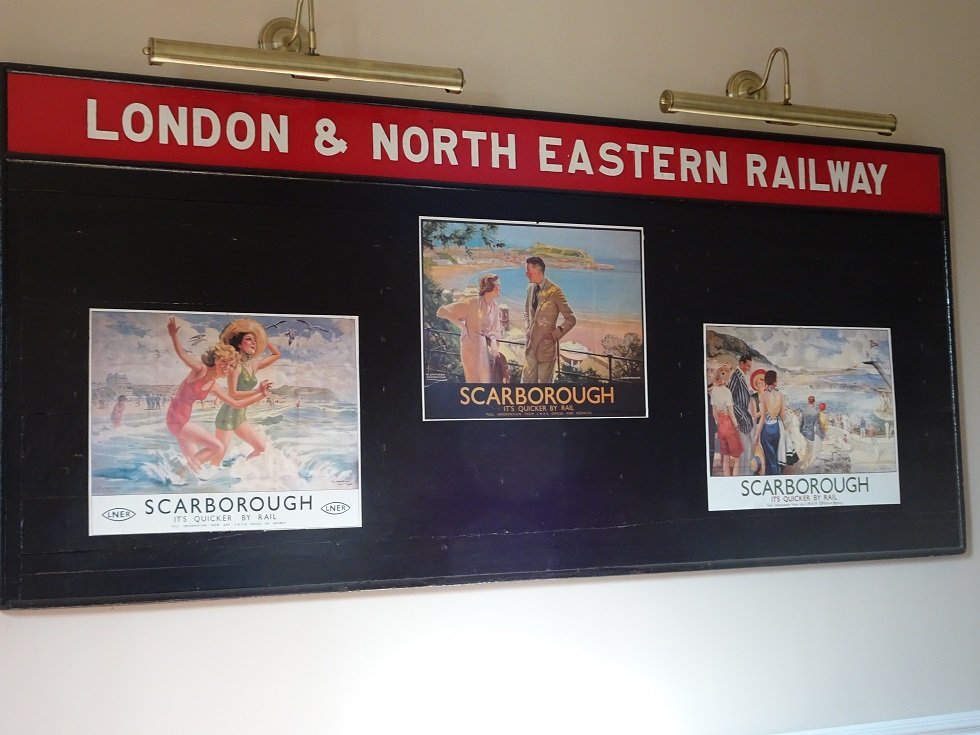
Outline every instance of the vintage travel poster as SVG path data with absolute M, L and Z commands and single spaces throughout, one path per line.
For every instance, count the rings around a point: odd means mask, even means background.
M 704 328 L 706 387 L 707 466 L 709 510 L 899 504 L 898 437 L 890 329 L 876 328 L 771 326 L 708 324 Z
M 420 218 L 420 242 L 423 387 L 423 420 L 647 417 L 644 299 L 643 231 L 639 228 L 580 225 Z
M 358 326 L 356 317 L 273 314 L 242 314 L 109 310 L 90 309 L 90 472 L 90 535 L 349 527 L 360 527 L 360 420 L 358 374 Z

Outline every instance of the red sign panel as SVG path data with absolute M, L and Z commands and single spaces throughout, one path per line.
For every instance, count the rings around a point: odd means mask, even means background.
M 476 184 L 655 197 L 669 197 L 930 214 L 942 214 L 941 159 L 939 153 L 727 136 L 607 124 L 598 124 L 364 103 L 307 99 L 23 73 L 8 74 L 8 149 L 10 153 L 211 167 L 236 168 L 461 184 Z

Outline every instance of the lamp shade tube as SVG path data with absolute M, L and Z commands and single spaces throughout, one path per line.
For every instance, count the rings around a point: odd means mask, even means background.
M 295 76 L 322 79 L 338 79 L 399 84 L 443 89 L 459 94 L 464 84 L 464 77 L 461 69 L 426 66 L 303 54 L 296 52 L 260 49 L 150 38 L 145 52 L 151 65 L 171 63 L 287 74 Z
M 760 120 L 768 122 L 791 124 L 806 124 L 815 126 L 858 130 L 887 135 L 894 133 L 898 122 L 894 115 L 862 112 L 743 99 L 664 90 L 660 97 L 660 110 L 665 113 L 681 112 L 699 114 L 707 114 L 725 117 Z

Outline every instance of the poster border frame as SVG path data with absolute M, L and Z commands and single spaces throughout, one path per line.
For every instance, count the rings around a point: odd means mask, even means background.
M 88 477 L 87 499 L 88 509 L 88 535 L 95 538 L 118 535 L 148 536 L 177 533 L 230 533 L 252 531 L 310 530 L 340 528 L 359 528 L 363 522 L 363 457 L 360 358 L 360 318 L 356 315 L 297 314 L 254 312 L 220 312 L 192 311 L 185 309 L 140 309 L 88 306 L 88 420 L 87 469 Z M 170 493 L 126 493 L 119 495 L 93 495 L 92 445 L 94 416 L 93 411 L 93 318 L 95 313 L 108 313 L 177 315 L 186 314 L 245 318 L 262 317 L 324 318 L 349 320 L 352 324 L 354 363 L 353 369 L 354 391 L 357 397 L 356 446 L 357 469 L 356 473 L 357 513 L 350 518 L 356 519 L 354 523 L 335 526 L 305 526 L 241 528 L 235 527 L 222 530 L 206 527 L 181 530 L 129 531 L 121 530 L 117 533 L 93 533 L 94 514 L 93 497 L 171 496 L 200 495 L 202 491 Z M 243 493 L 204 491 L 203 494 L 219 497 L 236 496 Z M 270 496 L 288 491 L 281 490 L 261 490 L 252 492 Z M 333 492 L 339 488 L 311 491 L 318 493 Z
M 707 335 L 708 327 L 741 327 L 762 329 L 835 330 L 871 331 L 888 332 L 889 348 L 888 360 L 892 368 L 892 386 L 893 404 L 897 406 L 897 396 L 893 354 L 893 336 L 891 327 L 873 327 L 857 325 L 837 326 L 827 325 L 741 324 L 716 322 L 705 322 L 702 326 L 702 337 L 704 348 L 705 369 L 707 369 Z M 894 419 L 895 455 L 895 470 L 858 473 L 844 473 L 850 475 L 859 474 L 892 475 L 897 499 L 894 503 L 864 503 L 844 504 L 850 506 L 901 505 L 901 500 L 899 435 L 898 427 L 900 420 L 896 412 Z M 754 510 L 774 510 L 773 505 L 732 508 L 711 508 L 711 483 L 713 478 L 723 478 L 712 474 L 712 461 L 711 452 L 705 451 L 705 473 L 707 488 L 706 492 L 709 512 L 720 512 Z M 704 399 L 704 426 L 706 450 L 711 441 L 709 429 L 708 413 L 711 409 L 707 392 Z M 789 507 L 802 510 L 816 507 L 800 503 Z M 821 476 L 840 476 L 840 473 L 822 473 Z M 801 477 L 810 477 L 814 475 L 804 473 Z M 744 478 L 752 475 L 739 475 Z M 733 370 L 739 370 L 736 364 Z M 768 477 L 764 474 L 757 477 Z
M 426 349 L 424 338 L 420 340 L 420 365 L 422 369 L 420 392 L 420 417 L 423 423 L 434 422 L 479 421 L 505 421 L 590 420 L 615 420 L 648 419 L 650 415 L 649 398 L 647 320 L 646 305 L 646 234 L 643 226 L 619 225 L 606 225 L 560 222 L 503 220 L 429 215 L 419 215 L 419 283 L 420 335 L 426 329 L 424 322 L 425 316 L 423 279 L 424 255 L 421 244 L 422 221 L 433 221 L 547 227 L 588 230 L 592 229 L 636 232 L 639 236 L 640 256 L 639 280 L 641 309 L 640 319 L 643 343 L 643 413 L 625 416 L 517 416 L 505 418 L 493 416 L 463 417 L 430 417 L 426 415 L 425 355 Z

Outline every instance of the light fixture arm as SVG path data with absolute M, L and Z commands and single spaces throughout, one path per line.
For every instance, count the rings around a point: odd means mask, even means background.
M 309 55 L 316 55 L 317 44 L 316 39 L 314 4 L 314 0 L 309 0 L 308 13 L 310 46 Z
M 310 0 L 308 7 L 308 30 L 309 46 L 307 53 L 312 56 L 317 55 L 316 50 L 317 49 L 314 10 L 314 0 Z M 302 28 L 300 22 L 300 17 L 305 0 L 297 0 L 295 12 L 293 32 L 285 45 L 288 49 L 300 36 Z
M 789 58 L 787 50 L 782 47 L 776 47 L 769 55 L 764 74 L 758 88 L 746 91 L 742 96 L 751 96 L 759 92 L 767 86 L 773 63 L 776 55 L 781 52 L 784 60 L 784 91 L 782 104 L 790 104 L 791 91 L 790 82 Z

